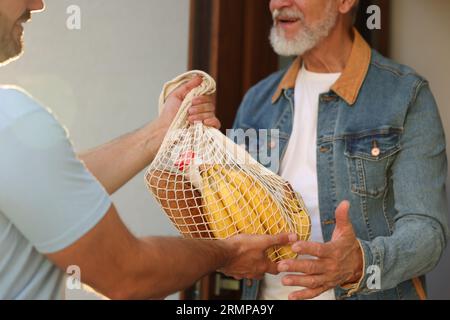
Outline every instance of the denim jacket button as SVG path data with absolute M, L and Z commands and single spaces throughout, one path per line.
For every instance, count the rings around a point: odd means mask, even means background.
M 253 285 L 253 281 L 251 280 L 246 280 L 245 284 L 247 285 L 245 286 L 251 287 Z
M 373 157 L 378 157 L 381 153 L 381 151 L 378 145 L 378 143 L 375 139 L 372 143 L 372 148 L 371 153 Z
M 379 156 L 381 152 L 379 148 L 378 147 L 374 147 L 376 148 L 373 148 L 371 152 L 372 156 L 377 157 Z
M 275 141 L 272 141 L 270 144 L 270 149 L 274 149 L 277 145 Z

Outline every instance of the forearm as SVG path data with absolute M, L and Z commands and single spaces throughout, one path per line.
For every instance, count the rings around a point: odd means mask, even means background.
M 153 122 L 136 131 L 121 137 L 111 142 L 89 151 L 78 155 L 90 171 L 100 182 L 105 188 L 109 194 L 112 194 L 145 168 L 154 158 L 164 137 L 166 129 L 159 125 L 158 122 Z
M 124 276 L 128 279 L 123 285 L 126 298 L 141 299 L 158 299 L 188 287 L 204 276 L 224 266 L 228 259 L 230 249 L 221 241 L 211 241 L 189 240 L 177 238 L 147 238 L 140 241 L 136 249 L 127 261 L 124 270 Z
M 387 290 L 395 287 L 399 284 L 403 282 L 425 274 L 432 270 L 438 262 L 446 245 L 446 238 L 444 229 L 439 222 L 429 217 L 414 215 L 408 215 L 398 222 L 394 233 L 388 237 L 379 237 L 371 241 L 360 241 L 363 249 L 364 261 L 364 274 L 359 291 L 363 293 L 380 290 Z M 381 288 L 368 288 L 369 277 L 373 276 L 377 268 L 380 272 Z

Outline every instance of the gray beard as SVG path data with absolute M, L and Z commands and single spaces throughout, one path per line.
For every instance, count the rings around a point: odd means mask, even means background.
M 326 11 L 326 17 L 315 26 L 307 26 L 303 23 L 302 29 L 299 32 L 292 40 L 287 40 L 285 36 L 284 30 L 274 25 L 272 28 L 270 35 L 270 41 L 274 50 L 278 55 L 285 56 L 301 56 L 318 45 L 322 40 L 328 36 L 336 24 L 338 13 L 332 12 L 330 6 Z

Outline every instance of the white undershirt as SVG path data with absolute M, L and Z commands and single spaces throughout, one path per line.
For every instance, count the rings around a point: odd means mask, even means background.
M 317 129 L 319 98 L 320 94 L 328 92 L 341 75 L 340 73 L 314 73 L 306 70 L 303 66 L 297 77 L 295 89 L 295 110 L 292 134 L 284 157 L 281 164 L 281 176 L 291 184 L 295 191 L 301 194 L 311 217 L 312 227 L 311 241 L 318 242 L 324 242 L 321 226 L 319 208 L 317 170 Z M 283 286 L 281 282 L 282 278 L 285 274 L 280 274 L 276 276 L 266 275 L 262 284 L 260 298 L 264 300 L 287 300 L 290 293 L 304 288 L 298 287 L 291 287 Z M 321 300 L 335 300 L 335 291 L 331 290 L 314 299 Z M 312 258 L 304 255 L 298 259 Z

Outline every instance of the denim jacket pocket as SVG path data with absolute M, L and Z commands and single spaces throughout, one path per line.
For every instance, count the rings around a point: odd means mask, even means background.
M 388 170 L 394 159 L 396 154 L 401 150 L 400 141 L 402 129 L 381 129 L 373 131 L 356 134 L 347 135 L 345 138 L 345 155 L 347 159 L 348 171 L 352 192 L 359 195 L 375 198 L 381 197 L 385 192 L 388 182 Z

